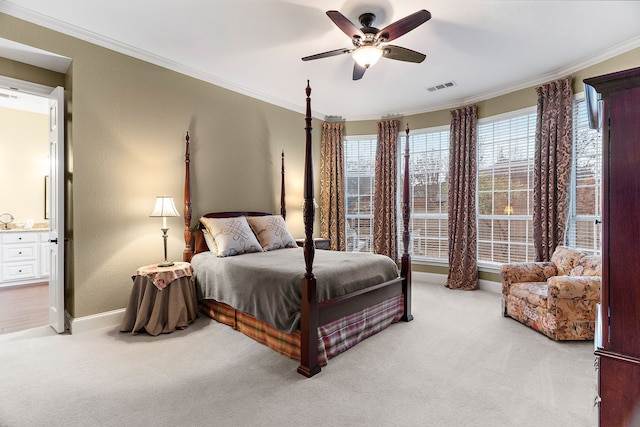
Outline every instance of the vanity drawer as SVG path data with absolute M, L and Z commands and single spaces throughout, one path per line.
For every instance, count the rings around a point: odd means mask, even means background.
M 3 263 L 9 262 L 13 262 L 33 260 L 35 261 L 37 258 L 37 249 L 38 245 L 35 243 L 31 244 L 24 244 L 2 245 L 2 259 Z
M 25 232 L 27 233 L 19 232 L 18 233 L 12 232 L 6 233 L 0 233 L 0 241 L 4 244 L 32 243 L 36 243 L 38 238 L 38 233 L 34 232 Z
M 31 261 L 16 263 L 4 263 L 2 266 L 2 281 L 8 281 L 28 279 L 36 277 L 37 268 L 37 264 L 36 260 Z
M 42 258 L 45 253 L 48 257 L 48 251 L 44 251 L 49 247 L 48 241 L 49 233 L 46 228 L 42 231 L 18 231 L 0 232 L 0 286 L 27 284 L 36 282 L 44 277 L 48 277 L 48 267 L 39 263 L 46 263 L 49 258 Z

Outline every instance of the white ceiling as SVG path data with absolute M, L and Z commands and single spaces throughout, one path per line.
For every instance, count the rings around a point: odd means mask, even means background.
M 386 116 L 411 114 L 456 107 L 554 79 L 640 46 L 640 1 L 628 1 L 398 0 L 328 0 L 312 2 L 305 0 L 59 0 L 0 0 L 0 11 L 73 36 L 125 53 L 295 111 L 304 111 L 306 80 L 311 82 L 313 112 L 316 117 L 340 116 L 347 120 L 379 119 Z M 367 11 L 378 15 L 374 25 L 380 28 L 421 9 L 430 10 L 432 19 L 392 43 L 427 54 L 426 61 L 418 64 L 382 59 L 368 70 L 362 80 L 352 81 L 353 62 L 349 54 L 305 62 L 300 57 L 350 46 L 352 41 L 324 14 L 328 10 L 338 10 L 359 27 L 358 16 Z M 455 87 L 429 93 L 426 88 L 452 81 Z

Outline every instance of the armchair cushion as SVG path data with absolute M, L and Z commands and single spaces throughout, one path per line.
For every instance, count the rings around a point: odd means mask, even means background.
M 548 287 L 546 282 L 524 282 L 522 283 L 516 283 L 512 285 L 509 294 L 515 297 L 523 300 L 531 304 L 537 305 L 542 308 L 546 308 L 547 306 Z
M 532 282 L 546 282 L 547 279 L 558 274 L 556 266 L 551 262 L 525 262 L 521 263 L 517 263 L 503 264 L 501 268 L 502 288 L 503 295 L 509 294 L 511 284 L 515 283 Z

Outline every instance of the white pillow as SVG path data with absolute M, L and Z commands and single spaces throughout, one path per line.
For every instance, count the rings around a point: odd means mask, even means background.
M 214 240 L 216 249 L 216 256 L 221 257 L 232 256 L 250 252 L 261 252 L 262 249 L 245 217 L 215 218 L 208 218 L 202 217 L 200 220 Z
M 248 222 L 258 239 L 263 250 L 267 251 L 284 248 L 297 247 L 296 242 L 288 230 L 284 218 L 280 215 L 270 215 L 264 216 L 247 217 Z

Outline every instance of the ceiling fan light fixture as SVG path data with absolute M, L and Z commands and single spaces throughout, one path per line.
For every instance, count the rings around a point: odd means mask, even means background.
M 350 53 L 355 61 L 352 74 L 353 80 L 360 80 L 368 68 L 373 65 L 383 56 L 388 59 L 407 62 L 420 63 L 426 58 L 424 54 L 398 46 L 385 44 L 411 31 L 432 18 L 429 11 L 423 9 L 394 22 L 380 30 L 372 26 L 375 19 L 375 13 L 365 13 L 360 16 L 361 29 L 356 26 L 340 12 L 335 10 L 330 10 L 326 13 L 336 26 L 351 39 L 353 48 L 337 49 L 309 56 L 303 57 L 302 61 L 307 61 L 335 56 Z
M 352 54 L 353 59 L 361 66 L 367 68 L 376 63 L 380 58 L 383 54 L 383 50 L 378 47 L 374 46 L 362 46 L 355 50 Z

